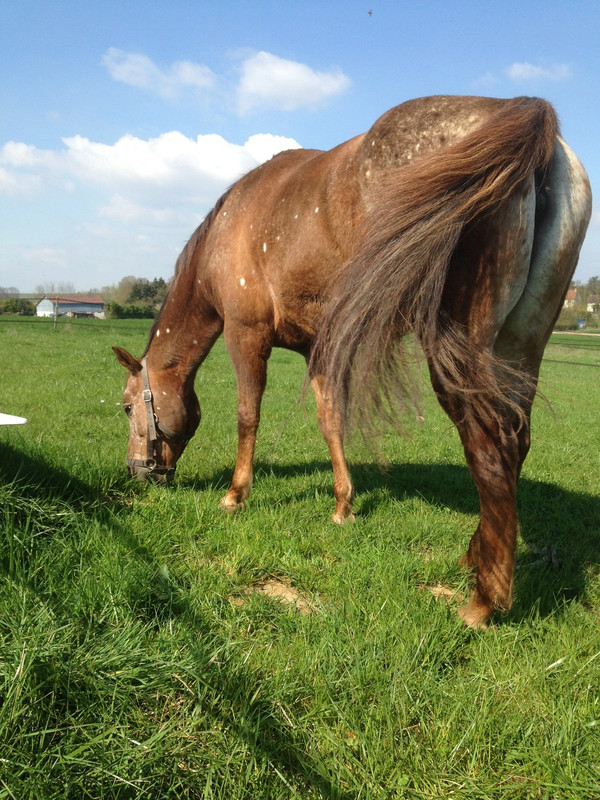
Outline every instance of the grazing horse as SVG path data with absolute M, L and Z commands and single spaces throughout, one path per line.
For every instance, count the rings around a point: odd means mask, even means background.
M 394 403 L 410 390 L 400 346 L 401 338 L 411 331 L 425 355 L 436 396 L 460 433 L 467 463 L 480 497 L 480 521 L 464 558 L 465 565 L 476 570 L 474 594 L 459 613 L 467 625 L 484 628 L 494 609 L 510 609 L 517 533 L 516 483 L 530 443 L 529 420 L 542 354 L 568 289 L 591 213 L 591 192 L 584 168 L 560 136 L 555 112 L 546 101 L 534 98 L 496 99 L 476 97 L 437 96 L 409 101 L 386 112 L 368 131 L 327 152 L 301 149 L 281 153 L 240 179 L 218 202 L 188 242 L 178 260 L 169 293 L 152 328 L 144 356 L 139 361 L 121 348 L 113 349 L 129 373 L 123 404 L 130 421 L 128 461 L 131 474 L 168 481 L 201 416 L 193 386 L 196 372 L 222 331 L 234 367 L 238 390 L 238 453 L 231 485 L 220 504 L 226 509 L 242 509 L 251 491 L 253 456 L 269 356 L 274 345 L 303 354 L 316 398 L 318 423 L 331 455 L 336 505 L 333 520 L 339 523 L 351 518 L 353 489 L 343 450 L 343 435 L 354 408 L 365 425 L 379 413 L 394 417 Z

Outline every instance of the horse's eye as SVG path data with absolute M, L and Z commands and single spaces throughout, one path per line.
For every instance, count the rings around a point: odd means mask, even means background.
M 127 404 L 123 406 L 123 408 L 124 412 L 129 416 L 131 413 L 132 409 L 132 405 L 131 404 Z

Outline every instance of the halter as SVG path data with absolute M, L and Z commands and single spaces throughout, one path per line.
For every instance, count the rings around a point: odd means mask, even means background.
M 146 459 L 136 459 L 127 457 L 127 466 L 142 468 L 147 474 L 164 475 L 167 482 L 173 479 L 176 467 L 169 468 L 157 462 L 159 438 L 157 431 L 164 437 L 172 441 L 182 441 L 186 443 L 192 437 L 188 434 L 176 433 L 159 421 L 153 406 L 153 397 L 150 387 L 146 357 L 141 360 L 142 369 L 141 373 L 143 386 L 142 397 L 145 406 L 147 425 L 147 439 L 146 443 L 147 453 Z

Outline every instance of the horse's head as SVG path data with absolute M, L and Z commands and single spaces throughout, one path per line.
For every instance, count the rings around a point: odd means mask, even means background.
M 124 392 L 123 408 L 129 419 L 129 438 L 127 462 L 130 474 L 143 482 L 148 475 L 158 483 L 165 484 L 172 480 L 178 460 L 197 428 L 200 420 L 200 408 L 191 384 L 184 384 L 173 369 L 149 371 L 145 357 L 140 362 L 122 348 L 112 347 L 117 359 L 130 372 Z

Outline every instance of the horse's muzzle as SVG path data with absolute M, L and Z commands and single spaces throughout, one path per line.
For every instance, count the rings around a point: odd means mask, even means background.
M 168 468 L 158 464 L 152 459 L 144 460 L 127 458 L 127 464 L 129 473 L 131 478 L 137 478 L 140 482 L 144 483 L 149 476 L 157 485 L 166 485 L 172 482 L 175 472 L 175 467 Z

